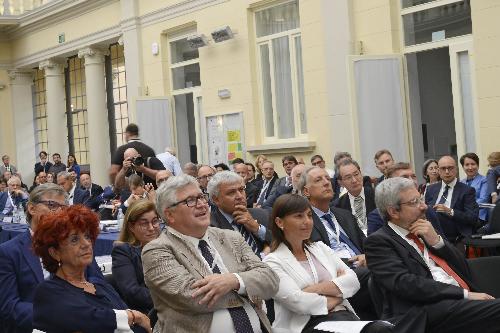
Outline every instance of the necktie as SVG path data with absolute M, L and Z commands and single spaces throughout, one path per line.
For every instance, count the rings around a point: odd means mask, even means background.
M 442 195 L 438 203 L 439 204 L 445 204 L 446 200 L 447 200 L 448 194 L 450 187 L 449 185 L 446 185 Z
M 336 227 L 330 214 L 324 214 L 322 217 L 327 221 L 337 235 L 338 232 L 340 242 L 344 243 L 345 244 L 357 255 L 361 254 L 361 252 L 354 243 L 350 240 L 348 236 L 346 235 L 341 231 L 336 229 Z
M 292 185 L 291 178 L 292 177 L 288 176 L 286 178 L 286 182 L 285 186 L 290 187 Z
M 429 251 L 428 250 L 429 257 L 440 267 L 459 284 L 460 287 L 467 290 L 470 290 L 469 287 L 465 281 L 449 266 L 445 260 L 436 255 Z M 422 254 L 424 251 L 424 245 L 416 235 L 409 233 L 406 237 L 414 241 L 417 245 Z
M 474 179 L 473 178 L 471 179 L 467 179 L 466 184 L 469 186 L 471 186 Z
M 361 229 L 366 229 L 366 216 L 364 203 L 364 199 L 360 196 L 354 198 L 354 204 L 355 214 Z
M 230 308 L 226 309 L 229 311 L 236 332 L 240 333 L 253 333 L 253 329 L 251 325 L 250 320 L 246 312 L 243 307 L 238 307 L 234 308 Z M 204 240 L 200 240 L 198 246 L 204 258 L 212 269 L 213 273 L 217 274 L 221 274 L 219 267 L 215 264 L 214 266 L 214 259 L 209 249 L 208 243 Z
M 253 236 L 244 226 L 233 221 L 232 223 L 238 230 L 241 233 L 245 240 L 252 249 L 252 251 L 258 255 L 259 257 L 259 253 L 257 244 Z
M 267 191 L 267 189 L 269 185 L 269 181 L 265 180 L 262 188 L 258 198 L 257 203 L 258 205 L 262 205 L 265 201 L 266 200 L 265 195 Z

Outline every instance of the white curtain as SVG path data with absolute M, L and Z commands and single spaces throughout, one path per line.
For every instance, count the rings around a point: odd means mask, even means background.
M 262 79 L 263 99 L 263 108 L 265 120 L 265 134 L 268 138 L 274 136 L 274 126 L 273 109 L 273 105 L 271 83 L 271 74 L 269 52 L 269 47 L 266 43 L 260 46 L 261 64 Z
M 470 66 L 469 59 L 469 55 L 467 51 L 463 51 L 458 53 L 459 70 L 461 89 L 462 109 L 463 113 L 464 129 L 466 149 L 467 152 L 472 152 L 476 151 L 475 132 L 475 123 L 473 111 L 471 80 Z
M 256 31 L 257 37 L 266 36 L 300 27 L 298 7 L 298 1 L 287 3 L 256 12 Z

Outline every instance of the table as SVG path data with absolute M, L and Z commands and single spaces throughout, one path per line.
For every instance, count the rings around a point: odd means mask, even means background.
M 98 236 L 94 248 L 94 256 L 99 256 L 110 255 L 112 250 L 114 241 L 118 240 L 119 232 L 101 232 Z M 0 233 L 0 244 L 7 241 L 26 231 L 29 227 L 25 224 L 20 224 L 8 223 L 0 222 L 0 227 L 3 229 Z

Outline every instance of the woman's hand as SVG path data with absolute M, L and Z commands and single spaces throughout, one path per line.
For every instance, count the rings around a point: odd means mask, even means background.
M 129 316 L 129 323 L 130 325 L 133 321 L 136 325 L 143 327 L 147 332 L 151 333 L 152 331 L 150 320 L 146 315 L 141 312 L 134 310 L 127 310 L 127 312 Z
M 343 299 L 339 297 L 327 296 L 326 295 L 327 299 L 327 307 L 329 312 L 330 312 L 338 305 L 342 303 Z

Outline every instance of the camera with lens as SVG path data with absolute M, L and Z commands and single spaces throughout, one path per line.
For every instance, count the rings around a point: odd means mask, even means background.
M 139 156 L 129 158 L 128 160 L 132 162 L 133 166 L 138 166 L 143 165 L 145 161 L 143 157 L 139 155 Z

